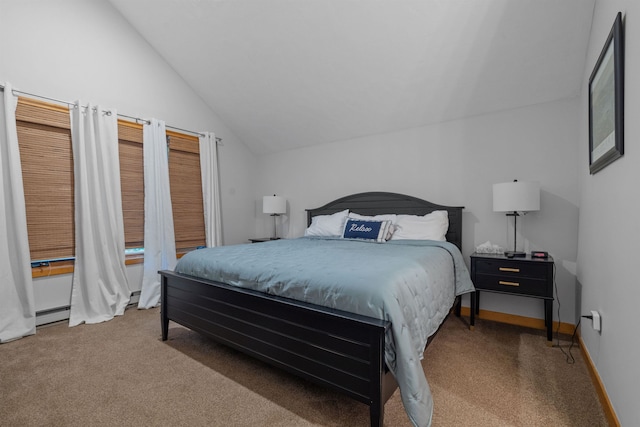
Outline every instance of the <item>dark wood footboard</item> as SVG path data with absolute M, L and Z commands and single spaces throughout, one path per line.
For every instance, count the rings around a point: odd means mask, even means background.
M 371 426 L 383 426 L 384 404 L 397 387 L 394 376 L 385 368 L 384 360 L 385 333 L 390 326 L 390 322 L 270 295 L 183 275 L 169 271 L 162 271 L 161 323 L 163 340 L 168 339 L 168 325 L 171 320 L 268 363 L 301 377 L 336 390 L 370 406 Z

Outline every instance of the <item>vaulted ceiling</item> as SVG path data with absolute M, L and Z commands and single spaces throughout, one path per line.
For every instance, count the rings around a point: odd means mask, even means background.
M 389 132 L 576 96 L 580 93 L 593 9 L 595 0 L 206 0 L 110 0 L 125 18 L 182 77 L 254 153 L 261 154 Z

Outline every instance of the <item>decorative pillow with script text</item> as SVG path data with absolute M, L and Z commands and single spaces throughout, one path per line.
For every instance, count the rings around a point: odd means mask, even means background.
M 366 240 L 378 242 L 385 242 L 389 228 L 391 225 L 391 221 L 383 221 L 363 220 L 348 218 L 345 224 L 343 232 L 343 238 Z

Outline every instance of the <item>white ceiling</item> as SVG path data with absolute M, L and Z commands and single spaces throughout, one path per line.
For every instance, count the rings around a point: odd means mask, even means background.
M 110 0 L 114 6 L 191 86 L 246 145 L 259 154 L 389 132 L 502 110 L 576 96 L 580 92 L 593 10 L 595 0 L 211 0 Z

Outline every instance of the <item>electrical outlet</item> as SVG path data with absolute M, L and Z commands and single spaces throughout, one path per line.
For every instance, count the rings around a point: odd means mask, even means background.
M 599 332 L 601 332 L 601 319 L 600 314 L 597 310 L 593 310 L 591 311 L 592 321 L 592 325 L 593 329 Z

